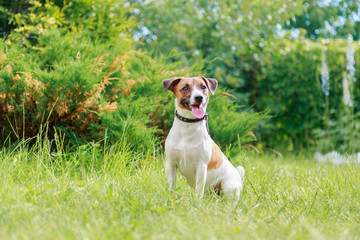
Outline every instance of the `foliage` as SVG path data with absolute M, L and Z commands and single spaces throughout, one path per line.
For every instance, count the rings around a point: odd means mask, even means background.
M 8 43 L 22 41 L 23 45 L 31 43 L 46 29 L 52 29 L 61 27 L 62 31 L 69 33 L 83 32 L 94 40 L 97 39 L 104 41 L 122 44 L 123 46 L 126 42 L 130 46 L 133 42 L 130 29 L 135 26 L 135 21 L 131 18 L 130 7 L 126 5 L 126 0 L 87 0 L 53 1 L 48 0 L 44 1 L 40 1 L 30 0 L 11 5 L 7 4 L 0 5 L 0 10 L 3 14 L 3 19 L 9 20 L 8 28 L 10 25 L 13 29 L 12 33 L 8 36 Z
M 347 0 L 332 1 L 312 0 L 308 0 L 304 2 L 303 11 L 294 18 L 287 22 L 284 27 L 286 28 L 293 29 L 302 28 L 306 30 L 306 36 L 312 39 L 321 38 L 346 38 L 348 34 L 352 34 L 355 40 L 360 40 L 360 29 L 359 6 L 359 1 Z
M 37 39 L 38 44 L 29 49 L 16 46 L 7 47 L 2 43 L 2 54 L 0 90 L 2 141 L 11 134 L 12 138 L 29 138 L 35 136 L 39 131 L 41 127 L 47 125 L 51 133 L 55 127 L 67 133 L 67 137 L 72 139 L 72 142 L 79 141 L 81 136 L 88 140 L 101 138 L 102 134 L 107 126 L 101 125 L 101 118 L 99 114 L 108 111 L 112 112 L 116 111 L 116 104 L 119 98 L 129 96 L 132 87 L 140 82 L 140 79 L 131 79 L 132 75 L 128 72 L 125 58 L 136 58 L 136 54 L 126 53 L 121 45 L 111 46 L 92 41 L 83 37 L 79 38 L 73 37 L 63 37 L 57 30 L 39 35 Z M 142 112 L 143 108 L 139 108 L 139 114 L 146 119 L 147 112 Z M 145 123 L 137 123 L 140 128 Z M 142 141 L 137 141 L 134 145 L 139 145 Z M 130 134 L 128 129 L 125 133 Z
M 123 139 L 135 149 L 143 152 L 150 151 L 158 138 L 163 139 L 170 127 L 173 109 L 169 95 L 163 93 L 162 80 L 175 75 L 194 75 L 201 65 L 195 65 L 190 69 L 178 70 L 178 64 L 164 64 L 165 59 L 158 58 L 154 59 L 143 53 L 126 49 L 127 43 L 123 46 L 119 44 L 115 46 L 92 40 L 83 35 L 69 35 L 64 37 L 58 30 L 44 32 L 37 37 L 36 45 L 29 48 L 13 44 L 9 47 L 3 43 L 0 77 L 1 141 L 9 137 L 13 139 L 31 138 L 37 134 L 43 126 L 47 126 L 50 137 L 56 130 L 61 130 L 72 144 L 81 144 L 85 141 L 97 140 L 107 137 L 109 142 L 115 142 Z M 218 139 L 236 142 L 239 134 L 247 133 L 261 117 L 245 113 L 233 113 L 232 101 L 227 97 L 212 110 L 222 112 L 226 115 L 240 117 L 237 121 L 242 120 L 250 120 L 245 124 L 240 125 L 236 131 L 225 132 L 224 137 Z M 230 119 L 225 121 L 218 119 L 213 123 L 233 126 Z
M 237 98 L 239 103 L 244 104 L 248 103 L 249 93 L 251 93 L 251 76 L 259 70 L 254 63 L 260 59 L 262 50 L 272 39 L 276 38 L 276 24 L 280 23 L 300 12 L 302 0 L 292 1 L 293 0 L 269 1 L 255 0 L 237 1 L 180 1 L 162 0 L 160 1 L 142 1 L 139 5 L 139 11 L 137 15 L 139 23 L 135 37 L 144 43 L 144 47 L 152 49 L 158 53 L 165 53 L 173 51 L 177 53 L 185 52 L 186 55 L 180 54 L 179 58 L 186 67 L 202 58 L 206 61 L 204 70 L 206 74 L 219 80 L 221 84 L 227 86 Z
M 229 100 L 229 94 L 220 90 L 215 96 L 210 98 L 210 103 L 208 109 L 208 115 L 209 119 L 208 122 L 211 136 L 215 141 L 228 146 L 235 145 L 240 146 L 245 143 L 258 140 L 252 131 L 257 123 L 267 118 L 266 112 L 260 113 L 254 113 L 249 110 L 248 111 L 240 110 L 241 112 L 239 115 L 239 106 L 232 104 Z M 247 147 L 253 147 L 253 146 L 247 143 Z M 231 99 L 235 96 L 230 95 Z M 236 147 L 235 151 L 239 150 Z
M 318 144 L 323 145 L 318 142 L 320 135 L 324 136 L 329 134 L 319 134 L 319 129 L 327 130 L 336 126 L 345 126 L 341 123 L 342 101 L 342 75 L 345 70 L 345 43 L 339 40 L 330 40 L 315 42 L 310 41 L 302 36 L 309 36 L 317 29 L 321 29 L 325 20 L 330 19 L 333 26 L 344 13 L 348 22 L 343 26 L 338 26 L 338 36 L 344 36 L 348 33 L 358 34 L 349 29 L 348 25 L 354 23 L 352 17 L 357 8 L 354 1 L 339 1 L 338 6 L 334 3 L 324 6 L 318 1 L 242 1 L 240 5 L 235 1 L 193 1 L 184 3 L 163 0 L 140 2 L 138 17 L 139 23 L 135 37 L 141 39 L 145 49 L 155 49 L 156 53 L 172 52 L 179 53 L 179 57 L 185 66 L 204 58 L 206 75 L 215 77 L 220 80 L 221 85 L 226 86 L 235 97 L 238 103 L 253 107 L 257 111 L 268 109 L 273 117 L 261 125 L 261 137 L 265 146 L 293 150 Z M 328 102 L 329 108 L 326 107 L 326 97 L 323 96 L 319 87 L 321 52 L 325 49 L 329 65 L 332 90 Z M 295 27 L 303 27 L 307 20 L 302 21 L 299 16 L 307 16 L 308 11 L 315 11 L 310 15 L 311 25 L 294 35 Z M 357 82 L 354 88 L 355 113 L 359 111 Z M 336 142 L 342 142 L 347 137 L 345 133 L 336 135 Z M 356 150 L 344 143 L 344 148 L 351 152 Z M 358 50 L 356 46 L 356 64 L 359 64 Z M 326 12 L 325 16 L 318 14 L 316 9 Z M 285 31 L 281 26 L 288 26 L 291 30 Z M 319 36 L 329 36 L 324 31 Z M 334 143 L 335 135 L 329 139 Z M 312 18 L 319 18 L 318 22 Z
M 41 139 L 30 148 L 23 142 L 15 148 L 0 148 L 0 226 L 1 238 L 8 239 L 171 239 L 243 239 L 320 239 L 353 239 L 360 235 L 359 225 L 360 169 L 359 164 L 346 164 L 338 166 L 327 164 L 317 164 L 306 156 L 289 156 L 282 159 L 271 156 L 258 155 L 254 156 L 244 151 L 240 158 L 231 159 L 235 165 L 241 163 L 246 169 L 246 178 L 241 196 L 239 201 L 224 200 L 213 194 L 206 194 L 203 199 L 198 199 L 184 179 L 179 178 L 178 187 L 175 191 L 168 191 L 161 155 L 156 154 L 151 158 L 140 156 L 129 150 L 126 145 L 107 145 L 104 150 L 97 144 L 87 144 L 68 151 L 62 148 L 62 141 L 57 141 L 57 151 L 52 151 L 50 142 Z
M 114 141 L 121 139 L 126 131 L 130 131 L 129 142 L 134 142 L 134 148 L 147 149 L 140 144 L 142 138 L 147 142 L 163 139 L 171 125 L 173 107 L 171 94 L 161 92 L 161 80 L 167 77 L 185 75 L 203 75 L 219 79 L 221 88 L 212 99 L 209 109 L 211 131 L 216 141 L 222 145 L 231 145 L 250 141 L 254 124 L 264 118 L 264 114 L 254 114 L 247 110 L 250 105 L 257 112 L 268 110 L 273 117 L 260 124 L 261 130 L 254 133 L 262 139 L 260 146 L 290 150 L 319 145 L 322 150 L 342 146 L 338 151 L 354 152 L 357 144 L 357 136 L 347 134 L 358 125 L 359 101 L 358 81 L 351 85 L 354 108 L 346 111 L 342 100 L 343 92 L 342 82 L 346 61 L 346 44 L 341 40 L 329 40 L 318 38 L 318 43 L 309 40 L 316 30 L 320 28 L 320 33 L 315 38 L 322 36 L 329 37 L 324 29 L 325 20 L 329 21 L 341 37 L 350 32 L 357 34 L 354 14 L 356 2 L 344 0 L 337 3 L 296 0 L 264 1 L 201 1 L 176 2 L 167 0 L 155 1 L 80 0 L 60 1 L 19 1 L 1 3 L 1 21 L 9 21 L 4 29 L 7 33 L 6 44 L 2 43 L 2 82 L 3 94 L 0 99 L 6 112 L 2 113 L 3 140 L 11 132 L 19 138 L 34 136 L 47 119 L 50 129 L 57 125 L 72 142 L 107 137 Z M 330 89 L 329 96 L 323 96 L 320 82 L 322 53 L 324 53 L 329 69 Z M 356 70 L 359 63 L 359 47 L 354 43 Z M 345 25 L 336 27 L 336 21 L 343 17 L 348 20 Z M 226 120 L 218 116 L 219 109 L 225 112 Z M 69 127 L 75 115 L 84 120 L 75 122 Z M 6 97 L 5 92 L 13 92 L 13 96 Z M 40 111 L 29 111 L 35 106 Z M 61 111 L 73 113 L 65 116 Z M 359 72 L 355 71 L 356 76 L 359 80 Z M 77 85 L 81 78 L 81 88 Z M 233 102 L 246 107 L 241 108 Z M 69 79 L 63 82 L 63 76 Z M 148 101 L 150 105 L 142 107 Z M 311 24 L 307 26 L 308 17 Z M 23 60 L 19 64 L 18 57 Z
M 16 27 L 14 24 L 9 22 L 9 17 L 14 14 L 18 13 L 22 13 L 26 12 L 27 8 L 29 8 L 29 1 L 27 0 L 14 0 L 10 1 L 6 0 L 0 0 L 0 36 L 2 37 L 8 35 L 13 28 Z
M 126 43 L 131 44 L 133 43 L 132 33 L 131 31 L 137 24 L 136 20 L 132 18 L 132 6 L 130 6 L 126 0 L 70 0 L 63 8 L 68 24 L 67 28 L 71 31 L 84 31 L 90 35 L 94 39 L 100 39 L 104 41 L 111 42 L 114 44 L 122 44 Z
M 256 100 L 256 104 L 259 109 L 269 109 L 274 116 L 266 125 L 264 129 L 266 131 L 263 137 L 270 141 L 270 145 L 287 142 L 288 151 L 304 144 L 307 146 L 314 146 L 318 137 L 319 129 L 330 129 L 336 126 L 343 128 L 348 126 L 350 132 L 353 125 L 342 124 L 342 118 L 346 117 L 343 102 L 343 91 L 342 82 L 346 61 L 346 48 L 347 42 L 343 40 L 325 41 L 321 41 L 324 43 L 314 43 L 304 37 L 296 41 L 285 40 L 274 42 L 273 47 L 267 49 L 264 68 L 265 70 L 258 75 L 258 79 L 256 84 L 258 96 Z M 321 51 L 325 51 L 326 58 L 328 65 L 330 80 L 330 91 L 329 96 L 322 92 L 320 79 L 321 67 Z M 341 134 L 338 132 L 330 137 L 329 141 L 335 144 L 333 147 L 338 148 L 346 137 L 346 130 Z M 354 93 L 354 111 L 359 113 L 359 83 L 357 80 L 353 85 Z M 355 44 L 353 44 L 356 51 L 355 58 L 356 70 L 360 63 L 359 47 Z M 357 150 L 353 148 L 345 150 L 349 145 L 343 145 L 345 151 L 351 152 Z M 359 78 L 360 72 L 356 72 L 356 78 Z M 324 136 L 327 134 L 323 133 L 320 135 Z M 271 133 L 276 132 L 276 135 Z

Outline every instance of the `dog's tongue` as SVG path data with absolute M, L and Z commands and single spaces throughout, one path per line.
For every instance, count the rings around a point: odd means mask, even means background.
M 203 104 L 199 104 L 201 105 L 196 105 L 190 106 L 192 113 L 195 117 L 199 119 L 203 118 L 205 114 L 205 110 Z

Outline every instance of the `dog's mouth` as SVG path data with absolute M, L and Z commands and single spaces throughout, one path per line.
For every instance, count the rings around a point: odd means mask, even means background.
M 192 113 L 196 118 L 200 119 L 204 117 L 205 115 L 205 104 L 194 104 L 190 105 L 187 99 L 183 99 L 181 102 L 182 105 L 187 109 L 192 112 Z
M 205 105 L 203 104 L 192 104 L 194 105 L 190 105 L 190 108 L 192 113 L 196 118 L 200 119 L 204 117 L 205 115 Z
M 181 103 L 184 107 L 190 111 L 191 111 L 190 105 L 189 104 L 187 100 L 185 99 L 184 98 L 181 102 Z

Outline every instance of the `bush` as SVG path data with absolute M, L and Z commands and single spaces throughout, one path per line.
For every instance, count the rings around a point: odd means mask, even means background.
M 120 44 L 114 45 L 94 40 L 81 34 L 64 36 L 57 29 L 41 33 L 37 38 L 36 44 L 31 47 L 25 47 L 15 43 L 8 47 L 3 41 L 1 47 L 0 78 L 0 114 L 1 142 L 10 139 L 15 140 L 25 138 L 32 138 L 38 134 L 42 127 L 47 127 L 50 139 L 59 129 L 63 132 L 69 144 L 83 144 L 87 141 L 97 141 L 106 137 L 108 142 L 124 141 L 138 151 L 151 151 L 159 139 L 163 139 L 169 129 L 173 112 L 173 104 L 169 104 L 170 100 L 168 94 L 163 92 L 162 80 L 174 76 L 180 76 L 199 75 L 198 71 L 201 67 L 201 63 L 188 69 L 178 69 L 179 63 L 166 63 L 166 58 L 151 58 L 148 54 L 127 49 Z M 248 132 L 260 118 L 246 113 L 233 113 L 236 107 L 228 97 L 218 97 L 214 102 L 213 111 L 224 113 L 224 119 L 212 119 L 210 124 L 226 126 L 223 137 L 220 130 L 215 134 L 218 141 L 224 142 L 236 142 L 238 136 Z M 229 127 L 243 120 L 249 121 L 245 124 L 238 124 L 238 129 L 229 131 Z
M 33 0 L 17 0 L 10 3 L 0 3 L 0 24 L 2 25 L 3 33 L 8 35 L 8 44 L 21 41 L 25 45 L 33 44 L 36 40 L 38 35 L 47 29 L 54 29 L 60 27 L 63 33 L 75 33 L 82 32 L 91 38 L 104 40 L 108 42 L 119 43 L 123 45 L 127 44 L 129 48 L 133 41 L 131 29 L 136 26 L 136 22 L 132 19 L 131 6 L 124 0 L 77 0 L 63 1 L 57 0 L 53 1 L 49 0 L 43 0 L 39 1 Z
M 157 53 L 176 52 L 175 60 L 181 59 L 183 66 L 189 66 L 200 59 L 205 61 L 204 74 L 218 79 L 223 87 L 227 87 L 238 103 L 247 106 L 253 106 L 256 111 L 260 112 L 268 109 L 273 117 L 261 125 L 261 139 L 266 147 L 292 150 L 319 145 L 325 151 L 324 146 L 341 147 L 350 151 L 356 150 L 348 144 L 358 144 L 350 140 L 347 133 L 352 132 L 351 127 L 345 131 L 344 126 L 357 126 L 356 117 L 359 110 L 359 81 L 353 85 L 354 116 L 344 116 L 345 111 L 342 99 L 343 91 L 341 82 L 346 63 L 346 42 L 342 40 L 334 40 L 318 39 L 320 42 L 313 42 L 303 37 L 306 31 L 299 29 L 299 37 L 293 37 L 293 32 L 284 32 L 281 26 L 288 25 L 305 9 L 302 1 L 244 1 L 240 4 L 230 1 L 211 1 L 177 2 L 166 0 L 157 1 L 140 1 L 137 13 L 138 27 L 135 36 L 141 40 L 137 44 L 144 49 L 151 49 Z M 330 95 L 328 100 L 321 91 L 320 79 L 321 54 L 324 48 L 330 72 Z M 359 69 L 359 47 L 354 43 L 356 68 Z M 320 143 L 325 140 L 334 144 Z M 356 71 L 356 78 L 359 79 L 359 71 Z M 350 139 L 357 139 L 351 135 Z M 342 119 L 345 117 L 353 120 Z
M 324 132 L 341 126 L 345 131 L 342 119 L 346 114 L 345 106 L 343 102 L 343 89 L 342 84 L 343 74 L 346 70 L 346 40 L 330 40 L 323 43 L 316 43 L 301 37 L 298 41 L 280 40 L 273 43 L 272 47 L 267 49 L 265 56 L 263 70 L 257 74 L 253 91 L 258 94 L 255 102 L 258 109 L 269 109 L 273 117 L 264 126 L 262 139 L 272 146 L 283 144 L 289 150 L 296 148 L 314 146 L 319 144 L 319 139 L 324 140 L 325 134 L 332 144 L 321 144 L 320 148 L 329 150 L 338 149 L 342 144 L 345 151 L 351 151 L 348 144 L 344 144 L 344 138 L 350 137 L 345 134 Z M 330 93 L 327 97 L 321 88 L 321 56 L 323 50 L 325 54 L 330 78 Z M 353 90 L 354 111 L 359 113 L 359 80 L 352 85 Z M 356 68 L 358 69 L 360 62 L 359 47 L 354 43 Z M 355 78 L 359 79 L 360 74 L 357 70 Z
M 238 1 L 220 1 L 216 0 L 204 1 L 183 1 L 160 0 L 156 1 L 139 1 L 138 11 L 134 13 L 138 20 L 137 30 L 134 35 L 141 40 L 139 46 L 147 49 L 151 49 L 159 54 L 175 51 L 179 55 L 174 59 L 181 59 L 184 66 L 190 66 L 200 59 L 204 59 L 205 63 L 203 71 L 208 75 L 218 79 L 220 84 L 230 89 L 232 94 L 237 97 L 236 101 L 240 104 L 248 104 L 251 95 L 252 77 L 259 70 L 256 64 L 256 60 L 261 58 L 263 48 L 276 37 L 277 25 L 300 13 L 303 0 L 294 3 L 290 1 L 250 0 L 242 1 L 240 5 Z

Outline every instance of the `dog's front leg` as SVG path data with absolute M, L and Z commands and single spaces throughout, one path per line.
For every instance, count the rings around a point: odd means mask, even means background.
M 196 169 L 196 177 L 195 175 L 196 182 L 195 189 L 196 193 L 198 196 L 202 196 L 204 193 L 205 186 L 207 174 L 207 165 L 205 164 L 199 164 Z
M 170 158 L 166 157 L 166 173 L 169 185 L 169 190 L 175 190 L 176 188 L 176 175 L 177 167 L 176 165 Z

